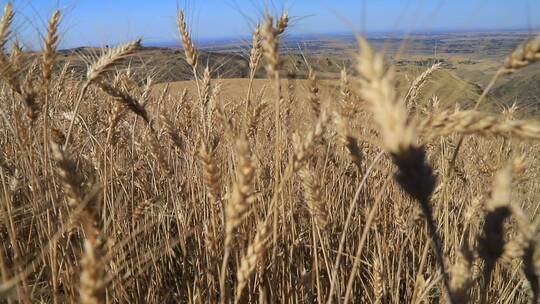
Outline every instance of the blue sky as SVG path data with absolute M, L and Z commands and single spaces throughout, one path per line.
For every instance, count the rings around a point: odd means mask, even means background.
M 131 0 L 15 0 L 13 2 L 18 14 L 16 25 L 24 37 L 20 37 L 31 47 L 37 41 L 35 33 L 44 29 L 46 21 L 53 9 L 60 8 L 64 13 L 62 28 L 63 46 L 95 45 L 111 44 L 140 37 L 149 42 L 160 41 L 169 41 L 177 38 L 175 22 L 175 13 L 178 6 L 186 9 L 192 31 L 196 38 L 239 38 L 249 33 L 252 26 L 267 8 L 275 12 L 286 8 L 292 17 L 291 32 L 313 34 L 364 30 L 371 31 L 412 31 L 451 30 L 540 28 L 540 0 L 320 0 L 157 0 L 153 1 Z M 7 1 L 0 1 L 3 5 Z

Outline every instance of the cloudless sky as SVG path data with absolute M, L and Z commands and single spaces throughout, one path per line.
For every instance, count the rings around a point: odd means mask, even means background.
M 540 0 L 188 0 L 15 0 L 13 3 L 17 13 L 16 25 L 24 37 L 19 37 L 30 47 L 36 47 L 38 31 L 43 32 L 48 18 L 54 9 L 60 9 L 63 13 L 62 28 L 62 45 L 66 47 L 111 44 L 141 37 L 148 43 L 175 40 L 178 36 L 175 23 L 177 7 L 186 9 L 190 27 L 196 39 L 213 38 L 240 38 L 250 33 L 251 29 L 267 9 L 276 12 L 286 8 L 291 16 L 291 33 L 306 34 L 319 34 L 356 31 L 397 31 L 401 32 L 418 31 L 451 30 L 540 29 Z

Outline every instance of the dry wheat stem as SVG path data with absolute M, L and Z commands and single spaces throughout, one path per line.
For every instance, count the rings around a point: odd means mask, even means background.
M 361 191 L 366 183 L 369 176 L 371 172 L 375 167 L 385 152 L 381 151 L 374 158 L 372 162 L 368 168 L 356 190 L 355 194 L 351 202 L 348 207 L 347 216 L 344 223 L 343 231 L 341 235 L 335 262 L 334 263 L 331 274 L 330 287 L 328 294 L 327 304 L 331 304 L 333 301 L 333 295 L 337 279 L 338 271 L 340 265 L 341 259 L 345 244 L 347 230 L 351 222 L 356 205 L 356 204 L 360 197 Z
M 353 285 L 356 274 L 356 270 L 358 266 L 361 256 L 362 250 L 367 239 L 368 234 L 371 224 L 374 219 L 383 195 L 386 191 L 386 187 L 391 177 L 388 177 L 385 181 L 379 193 L 375 199 L 375 201 L 368 214 L 363 230 L 362 234 L 359 234 L 359 239 L 357 247 L 355 253 L 355 257 L 352 268 L 347 285 L 344 300 L 344 304 L 348 303 L 352 290 Z

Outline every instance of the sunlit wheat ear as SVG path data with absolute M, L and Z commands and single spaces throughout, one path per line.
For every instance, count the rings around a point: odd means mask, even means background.
M 233 185 L 231 198 L 230 198 L 226 208 L 226 231 L 225 246 L 229 247 L 233 238 L 234 231 L 242 222 L 249 212 L 252 204 L 255 199 L 253 192 L 253 187 L 254 169 L 248 142 L 245 136 L 241 136 L 237 139 L 236 146 L 236 153 L 238 161 L 236 171 L 236 180 Z
M 181 37 L 182 43 L 184 50 L 187 63 L 195 69 L 197 65 L 197 52 L 192 40 L 186 24 L 185 15 L 183 11 L 178 11 L 177 22 L 178 27 Z
M 77 174 L 77 170 L 75 164 L 70 158 L 66 156 L 60 145 L 52 141 L 50 144 L 51 156 L 56 163 L 56 170 L 62 182 L 62 185 L 67 198 L 67 201 L 70 208 L 74 209 L 81 205 L 83 200 L 80 186 L 82 182 L 81 177 Z
M 279 41 L 280 35 L 284 33 L 288 25 L 288 14 L 284 12 L 274 27 L 274 22 L 272 17 L 268 15 L 266 17 L 262 29 L 263 42 L 262 45 L 263 53 L 266 59 L 267 64 L 266 66 L 266 70 L 270 78 L 274 78 L 278 76 L 279 68 Z
M 262 56 L 261 33 L 261 27 L 258 23 L 252 35 L 252 44 L 250 52 L 250 58 L 249 62 L 250 72 L 253 75 L 256 71 Z
M 9 60 L 9 62 L 15 71 L 16 70 L 20 69 L 21 65 L 21 61 L 22 49 L 18 40 L 14 40 L 11 47 L 11 52 Z
M 385 147 L 390 153 L 398 154 L 404 150 L 408 150 L 415 145 L 415 132 L 413 127 L 408 120 L 408 113 L 402 100 L 397 95 L 395 88 L 394 72 L 385 68 L 384 61 L 381 54 L 375 54 L 368 43 L 364 38 L 359 37 L 358 39 L 361 51 L 357 58 L 357 69 L 360 74 L 361 96 L 368 102 L 375 121 L 379 127 Z
M 321 101 L 319 95 L 319 89 L 316 75 L 314 71 L 310 67 L 308 76 L 309 88 L 308 100 L 313 111 L 316 117 L 320 116 L 321 106 Z
M 481 300 L 482 304 L 486 300 L 486 296 L 490 281 L 492 271 L 497 261 L 503 254 L 505 242 L 504 237 L 504 230 L 503 223 L 511 214 L 511 210 L 510 206 L 511 200 L 512 174 L 511 166 L 507 166 L 496 173 L 494 182 L 492 188 L 491 198 L 486 202 L 486 209 L 487 213 L 485 217 L 483 228 L 483 232 L 478 241 L 479 249 L 479 256 L 484 260 L 483 281 L 481 292 Z
M 379 304 L 384 303 L 385 290 L 384 286 L 383 277 L 383 269 L 380 260 L 376 257 L 373 262 L 373 272 L 372 276 L 373 280 L 373 290 L 375 298 L 375 299 L 374 303 L 378 303 Z
M 435 178 L 432 168 L 427 162 L 424 148 L 416 143 L 415 129 L 408 119 L 408 112 L 403 102 L 396 93 L 394 75 L 393 70 L 385 68 L 382 54 L 375 54 L 366 40 L 362 37 L 358 37 L 360 52 L 357 59 L 357 69 L 360 75 L 361 95 L 369 104 L 373 117 L 379 128 L 385 149 L 391 154 L 393 161 L 398 169 L 395 177 L 401 188 L 419 203 L 426 221 L 428 231 L 432 244 L 443 278 L 445 296 L 450 303 L 454 303 L 450 289 L 449 280 L 444 261 L 440 238 L 434 220 L 429 200 L 434 190 Z
M 412 83 L 404 99 L 404 102 L 408 109 L 411 109 L 416 107 L 415 103 L 421 90 L 428 80 L 433 73 L 441 67 L 441 62 L 433 65 L 428 69 L 418 76 Z
M 214 203 L 221 199 L 221 171 L 218 165 L 215 154 L 216 144 L 212 143 L 203 143 L 199 151 L 199 154 L 203 169 L 203 181 L 208 190 L 210 198 L 212 199 Z
M 517 70 L 523 68 L 540 60 L 540 34 L 527 42 L 523 44 L 508 56 L 505 60 L 504 66 L 500 69 L 499 73 L 504 74 L 508 74 L 513 73 Z
M 248 282 L 248 281 L 255 271 L 258 264 L 262 261 L 267 250 L 268 244 L 270 237 L 271 229 L 267 219 L 267 221 L 258 224 L 256 234 L 254 239 L 248 247 L 246 254 L 242 258 L 237 272 L 236 299 L 236 304 L 242 298 L 242 293 Z
M 360 37 L 358 39 L 361 50 L 359 55 L 357 68 L 361 76 L 361 95 L 368 102 L 375 121 L 379 127 L 385 148 L 392 156 L 399 170 L 396 176 L 398 181 L 405 191 L 424 205 L 428 205 L 428 200 L 433 191 L 435 182 L 431 167 L 425 161 L 425 150 L 416 144 L 414 126 L 408 121 L 408 114 L 402 99 L 397 96 L 394 85 L 394 71 L 385 69 L 382 55 L 375 54 L 365 39 Z
M 329 222 L 329 216 L 325 204 L 326 203 L 323 197 L 322 190 L 322 186 L 320 182 L 315 174 L 314 169 L 307 166 L 299 171 L 300 176 L 304 190 L 304 197 L 309 211 L 319 229 L 324 230 L 327 226 Z
M 339 141 L 346 149 L 351 159 L 355 164 L 360 171 L 361 169 L 362 161 L 363 155 L 362 157 L 362 152 L 359 146 L 356 138 L 350 134 L 348 125 L 344 118 L 337 114 L 336 114 L 333 119 L 335 127 L 336 127 L 337 135 Z
M 53 66 L 56 54 L 56 50 L 58 45 L 58 27 L 60 19 L 60 11 L 55 11 L 51 17 L 49 21 L 47 31 L 47 35 L 44 41 L 41 69 L 42 71 L 42 76 L 46 86 L 50 80 Z
M 276 73 L 278 73 L 279 60 L 278 55 L 279 44 L 278 41 L 278 37 L 275 30 L 273 26 L 273 18 L 270 16 L 266 16 L 262 29 L 263 36 L 264 38 L 262 46 L 264 55 L 267 63 L 265 67 L 268 75 L 268 77 L 272 78 L 276 77 Z
M 268 108 L 268 104 L 267 102 L 263 100 L 257 106 L 254 110 L 252 114 L 249 118 L 248 127 L 248 136 L 255 139 L 259 124 L 260 124 L 263 117 L 264 110 Z
M 204 71 L 202 81 L 202 103 L 205 108 L 207 108 L 211 98 L 212 91 L 211 74 L 208 66 L 207 66 Z
M 13 21 L 14 14 L 12 5 L 9 1 L 4 7 L 3 15 L 1 20 L 0 21 L 0 50 L 4 53 L 6 44 L 9 40 L 11 33 L 10 28 L 11 24 Z
M 141 39 L 135 41 L 129 42 L 110 49 L 101 56 L 98 60 L 93 63 L 89 64 L 86 76 L 87 76 L 87 82 L 91 83 L 96 81 L 100 79 L 106 71 L 107 71 L 120 61 L 140 48 L 141 44 Z
M 503 117 L 490 116 L 482 112 L 472 111 L 463 111 L 451 112 L 445 111 L 429 116 L 418 123 L 417 128 L 419 132 L 429 137 L 446 136 L 453 133 L 468 134 L 472 134 L 484 136 L 500 136 L 509 138 L 532 139 L 536 140 L 540 139 L 540 125 L 534 121 L 514 120 L 508 120 Z
M 10 27 L 13 21 L 14 15 L 13 9 L 11 3 L 9 2 L 5 5 L 2 18 L 0 21 L 0 76 L 8 83 L 12 90 L 19 94 L 22 94 L 22 89 L 18 79 L 18 72 L 15 68 L 11 63 L 5 52 L 5 47 L 11 36 Z

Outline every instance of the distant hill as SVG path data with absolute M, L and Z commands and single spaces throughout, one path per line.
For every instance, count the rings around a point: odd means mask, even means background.
M 533 65 L 520 71 L 509 77 L 507 81 L 501 83 L 494 89 L 490 95 L 491 99 L 495 100 L 506 105 L 510 105 L 516 102 L 519 107 L 526 109 L 526 111 L 536 114 L 540 114 L 540 70 L 538 65 Z
M 124 61 L 124 66 L 129 66 L 136 71 L 140 70 L 140 77 L 152 76 L 155 83 L 176 81 L 192 79 L 192 69 L 186 62 L 183 50 L 157 47 L 144 47 Z M 247 59 L 238 54 L 228 54 L 212 52 L 199 52 L 198 62 L 198 66 L 201 73 L 207 65 L 214 77 L 225 78 L 243 78 L 248 76 L 249 66 Z M 93 58 L 102 50 L 94 48 L 78 48 L 62 51 L 57 64 L 60 68 L 67 60 L 79 75 L 86 72 L 86 64 L 83 59 L 85 57 Z

